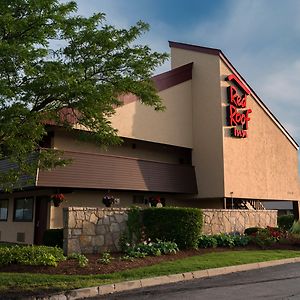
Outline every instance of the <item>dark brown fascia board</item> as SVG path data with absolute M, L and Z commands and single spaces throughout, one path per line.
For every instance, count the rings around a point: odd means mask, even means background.
M 152 79 L 158 92 L 162 91 L 171 87 L 192 79 L 192 71 L 193 63 L 188 63 L 188 64 L 181 66 L 157 75 L 152 77 Z
M 209 54 L 219 56 L 227 65 L 233 72 L 236 75 L 241 79 L 246 86 L 247 87 L 251 90 L 251 94 L 253 94 L 259 103 L 263 108 L 274 120 L 276 125 L 279 125 L 284 133 L 286 134 L 293 144 L 295 144 L 296 148 L 299 148 L 299 144 L 296 141 L 281 123 L 277 118 L 270 110 L 266 105 L 256 93 L 247 83 L 247 82 L 243 77 L 232 64 L 222 51 L 219 49 L 206 47 L 190 44 L 175 42 L 173 41 L 169 41 L 169 46 L 172 48 L 177 48 L 192 51 Z
M 182 43 L 171 41 L 169 41 L 169 47 L 172 48 L 176 48 L 193 51 L 198 52 L 215 55 L 219 55 L 220 51 L 221 53 L 222 51 L 218 49 L 205 47 L 191 44 Z

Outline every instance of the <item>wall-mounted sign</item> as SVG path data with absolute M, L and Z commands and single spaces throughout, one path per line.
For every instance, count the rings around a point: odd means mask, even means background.
M 228 113 L 228 125 L 232 127 L 232 135 L 239 138 L 246 138 L 247 135 L 248 124 L 250 120 L 249 114 L 253 111 L 247 107 L 247 97 L 250 93 L 250 91 L 234 74 L 227 76 L 226 80 L 231 82 L 228 88 L 228 98 L 229 102 Z

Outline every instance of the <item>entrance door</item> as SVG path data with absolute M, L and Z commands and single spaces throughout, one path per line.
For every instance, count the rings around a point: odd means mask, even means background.
M 43 235 L 45 231 L 47 228 L 48 206 L 48 201 L 49 197 L 47 196 L 37 196 L 36 199 L 35 204 L 36 202 L 35 209 L 35 221 L 34 240 L 34 244 L 38 245 L 42 244 L 43 240 Z

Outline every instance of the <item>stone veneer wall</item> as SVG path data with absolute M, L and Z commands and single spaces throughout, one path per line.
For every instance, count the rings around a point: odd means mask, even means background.
M 64 250 L 66 255 L 74 252 L 79 253 L 100 253 L 106 251 L 110 251 L 114 252 L 119 250 L 119 238 L 126 228 L 126 222 L 128 217 L 127 213 L 130 208 L 99 208 L 77 207 L 64 208 L 63 216 L 64 220 Z M 203 228 L 202 232 L 205 234 L 212 234 L 236 232 L 244 233 L 245 228 L 252 227 L 256 227 L 277 226 L 277 210 L 235 210 L 213 209 L 202 209 L 203 213 Z
M 236 232 L 243 233 L 246 228 L 251 227 L 260 227 L 264 228 L 268 226 L 275 227 L 277 226 L 277 210 L 249 210 L 211 209 L 203 209 L 203 224 L 202 233 L 207 234 L 227 233 Z
M 119 250 L 119 238 L 126 228 L 126 222 L 128 217 L 127 212 L 130 208 L 100 208 L 78 207 L 69 207 L 64 209 L 63 213 L 64 225 L 64 252 L 67 254 L 74 253 L 100 253 L 106 251 L 110 251 L 115 252 Z

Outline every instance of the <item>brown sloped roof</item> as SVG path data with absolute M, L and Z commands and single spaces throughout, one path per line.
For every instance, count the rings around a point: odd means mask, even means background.
M 193 63 L 188 63 L 188 64 L 181 66 L 165 72 L 152 77 L 152 80 L 157 91 L 159 92 L 179 84 L 192 79 L 192 73 Z M 137 96 L 131 93 L 127 93 L 129 94 L 123 94 L 118 97 L 119 100 L 123 102 L 124 105 L 128 104 L 132 102 L 138 101 L 139 99 Z
M 73 159 L 71 164 L 62 168 L 57 168 L 51 171 L 39 171 L 37 179 L 37 187 L 60 187 L 79 188 L 102 189 L 127 190 L 160 192 L 177 193 L 197 193 L 197 188 L 195 170 L 193 166 L 189 165 L 172 164 L 159 162 L 142 160 L 131 158 L 97 154 L 65 151 L 65 157 Z

